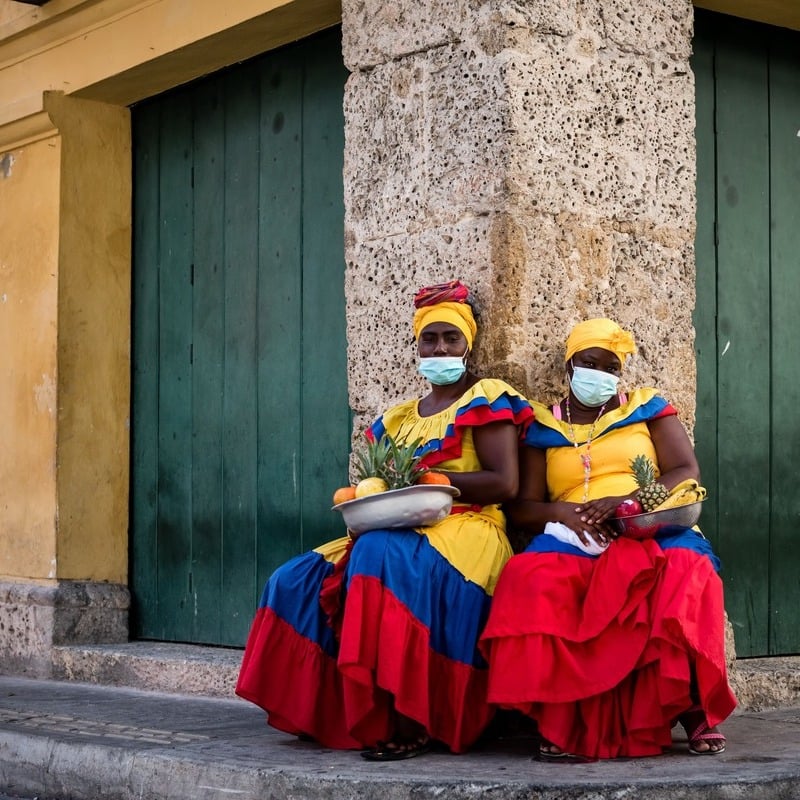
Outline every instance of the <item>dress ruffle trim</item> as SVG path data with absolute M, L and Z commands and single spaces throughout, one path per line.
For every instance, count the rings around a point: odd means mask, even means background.
M 737 702 L 728 688 L 724 649 L 722 587 L 709 559 L 680 546 L 663 552 L 654 541 L 609 551 L 599 560 L 575 558 L 558 553 L 526 553 L 510 561 L 499 584 L 491 617 L 480 644 L 491 664 L 488 694 L 490 702 L 525 713 L 537 721 L 541 735 L 564 750 L 592 758 L 657 755 L 670 746 L 673 721 L 691 705 L 691 665 L 695 666 L 700 702 L 711 726 L 729 716 Z
M 267 711 L 270 725 L 293 735 L 308 735 L 325 746 L 340 749 L 371 747 L 392 737 L 393 709 L 425 726 L 433 738 L 446 744 L 453 752 L 464 752 L 480 735 L 494 714 L 486 701 L 487 672 L 450 659 L 430 649 L 430 632 L 377 580 L 360 576 L 350 585 L 342 629 L 342 647 L 336 660 L 268 608 L 260 609 L 254 621 L 235 693 Z M 267 675 L 292 675 L 290 691 L 284 681 L 264 680 Z
M 641 388 L 630 393 L 627 403 L 603 415 L 597 427 L 590 425 L 574 425 L 576 441 L 580 444 L 584 442 L 589 430 L 593 429 L 593 441 L 613 430 L 641 422 L 677 414 L 676 409 L 664 398 L 658 395 L 655 388 Z M 532 403 L 535 414 L 535 420 L 528 428 L 524 438 L 524 444 L 544 450 L 551 447 L 573 446 L 573 440 L 570 436 L 568 423 L 564 420 L 556 419 L 550 408 L 537 402 Z
M 386 531 L 377 530 L 363 534 L 357 541 L 351 553 L 345 575 L 346 591 L 345 617 L 353 599 L 353 589 L 365 580 L 375 580 L 395 599 L 426 633 L 429 648 L 448 660 L 477 668 L 485 668 L 485 663 L 477 648 L 478 639 L 489 613 L 491 598 L 480 585 L 468 579 L 431 545 L 426 536 L 413 531 L 400 530 Z
M 477 739 L 491 718 L 492 712 L 486 700 L 487 671 L 448 658 L 430 648 L 430 631 L 384 586 L 376 579 L 358 575 L 349 586 L 338 664 L 346 683 L 348 727 L 359 740 L 370 745 L 390 735 L 391 717 L 386 702 L 376 702 L 376 697 L 393 695 L 395 710 L 425 726 L 432 738 L 444 743 L 454 752 L 463 752 Z
M 492 379 L 482 379 L 469 389 L 454 405 L 430 419 L 433 424 L 438 424 L 438 428 L 418 450 L 423 456 L 422 463 L 429 467 L 460 457 L 462 452 L 462 438 L 465 429 L 502 421 L 510 421 L 520 427 L 523 436 L 534 416 L 530 403 L 519 393 L 503 381 Z M 416 406 L 418 401 L 414 400 L 396 407 L 379 418 L 365 433 L 370 440 L 377 440 L 387 431 L 392 432 L 397 426 L 393 424 L 394 418 L 405 420 L 410 406 Z
M 259 706 L 267 712 L 270 725 L 289 734 L 310 736 L 324 746 L 339 749 L 354 749 L 362 747 L 362 742 L 350 735 L 343 722 L 345 718 L 344 683 L 334 657 L 326 653 L 317 645 L 297 632 L 291 624 L 277 616 L 272 609 L 263 608 L 258 611 L 252 626 L 236 688 L 237 695 Z M 264 679 L 270 675 L 291 676 L 291 690 L 287 690 L 287 681 Z

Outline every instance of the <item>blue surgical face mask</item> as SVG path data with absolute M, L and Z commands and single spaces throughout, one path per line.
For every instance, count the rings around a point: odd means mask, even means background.
M 418 370 L 423 377 L 433 384 L 441 386 L 456 383 L 464 374 L 466 370 L 466 353 L 461 357 L 428 357 L 419 359 Z
M 576 398 L 584 405 L 590 407 L 598 407 L 604 404 L 617 393 L 619 377 L 604 371 L 573 366 L 573 372 L 570 382 L 571 389 Z

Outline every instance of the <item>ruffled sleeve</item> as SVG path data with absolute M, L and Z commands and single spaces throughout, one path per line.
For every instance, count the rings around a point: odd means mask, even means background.
M 378 439 L 384 432 L 396 437 L 399 433 L 404 440 L 422 438 L 424 443 L 418 450 L 424 455 L 422 462 L 429 467 L 459 458 L 462 452 L 462 441 L 465 430 L 496 422 L 507 421 L 519 426 L 522 436 L 533 419 L 531 404 L 518 392 L 505 382 L 497 379 L 482 379 L 473 386 L 455 403 L 440 413 L 429 417 L 419 417 L 417 411 L 418 401 L 408 401 L 392 408 L 379 418 L 366 432 L 369 439 Z
M 604 414 L 595 432 L 595 438 L 622 427 L 652 420 L 665 416 L 676 415 L 677 411 L 664 397 L 660 396 L 655 388 L 641 388 L 630 393 L 625 403 L 618 408 Z M 565 421 L 556 419 L 549 408 L 537 402 L 532 403 L 535 414 L 535 421 L 528 427 L 523 439 L 525 445 L 541 449 L 547 449 L 552 447 L 571 446 L 572 442 L 567 436 L 568 425 Z M 575 426 L 577 430 L 587 426 Z

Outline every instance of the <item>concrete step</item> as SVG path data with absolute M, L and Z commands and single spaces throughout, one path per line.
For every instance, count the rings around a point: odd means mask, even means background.
M 739 702 L 739 707 L 744 710 L 759 711 L 765 709 L 800 706 L 800 656 L 781 657 L 737 659 L 730 673 L 730 682 Z
M 723 726 L 729 743 L 725 753 L 711 758 L 688 755 L 686 738 L 679 725 L 673 730 L 674 744 L 661 758 L 543 761 L 537 758 L 538 740 L 531 735 L 482 741 L 466 754 L 456 756 L 437 750 L 414 761 L 378 764 L 361 759 L 358 752 L 330 750 L 268 728 L 261 710 L 244 701 L 163 693 L 71 682 L 0 677 L 0 793 L 18 797 L 81 800 L 303 800 L 566 800 L 800 800 L 800 708 L 735 713 Z
M 181 644 L 143 641 L 112 645 L 61 646 L 53 649 L 54 679 L 209 697 L 232 698 L 243 651 L 238 649 Z M 760 711 L 765 709 L 800 706 L 800 656 L 785 657 L 737 659 L 730 672 L 730 680 L 742 710 Z
M 232 698 L 243 653 L 241 649 L 158 642 L 138 641 L 124 644 L 60 646 L 52 649 L 53 679 L 60 680 L 208 697 Z

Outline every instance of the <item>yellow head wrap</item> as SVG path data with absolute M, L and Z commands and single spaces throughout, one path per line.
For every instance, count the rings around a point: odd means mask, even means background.
M 617 323 L 609 319 L 599 318 L 584 321 L 576 325 L 567 338 L 566 347 L 565 361 L 569 361 L 575 353 L 589 348 L 598 347 L 614 353 L 623 366 L 629 354 L 636 353 L 636 347 L 633 335 L 620 327 Z
M 424 306 L 416 310 L 413 319 L 414 336 L 418 340 L 422 330 L 429 325 L 436 322 L 443 322 L 452 325 L 460 330 L 466 338 L 468 347 L 471 350 L 477 330 L 477 326 L 470 304 L 457 302 L 442 302 L 434 305 Z

